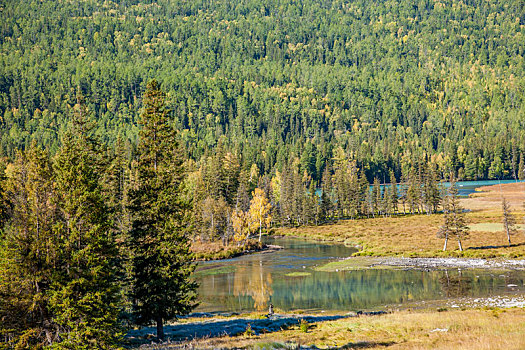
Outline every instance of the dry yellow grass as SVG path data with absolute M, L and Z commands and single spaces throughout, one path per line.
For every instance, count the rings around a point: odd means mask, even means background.
M 215 260 L 226 259 L 241 255 L 249 251 L 257 251 L 263 249 L 264 247 L 258 240 L 249 239 L 244 246 L 240 246 L 233 244 L 225 246 L 219 241 L 202 242 L 197 240 L 197 241 L 192 242 L 190 249 L 194 255 L 195 260 Z
M 525 349 L 525 309 L 514 309 L 496 310 L 457 310 L 444 312 L 430 311 L 405 311 L 379 316 L 366 316 L 349 318 L 310 325 L 310 330 L 306 333 L 302 332 L 298 326 L 288 330 L 251 337 L 240 336 L 209 339 L 191 342 L 197 348 L 262 348 L 266 344 L 268 349 L 273 342 L 280 344 L 314 345 L 320 348 L 356 348 L 379 349 L 387 347 L 393 349 Z
M 461 254 L 457 249 L 457 241 L 450 240 L 447 254 L 441 251 L 444 243 L 443 239 L 437 238 L 436 233 L 442 222 L 441 214 L 429 215 L 403 216 L 387 218 L 377 218 L 354 220 L 347 220 L 332 224 L 320 226 L 293 228 L 281 228 L 276 230 L 277 234 L 303 237 L 313 239 L 339 242 L 351 245 L 358 245 L 362 247 L 361 254 L 386 256 L 395 255 L 428 257 L 433 256 L 498 257 L 525 257 L 525 234 L 522 230 L 512 237 L 513 246 L 507 247 L 506 234 L 502 231 L 494 232 L 494 230 L 481 231 L 477 230 L 470 233 L 470 237 L 462 242 L 465 251 Z M 483 188 L 486 192 L 474 194 L 471 198 L 462 199 L 462 205 L 470 211 L 466 214 L 468 222 L 473 224 L 488 223 L 501 223 L 502 218 L 501 207 L 501 200 L 502 194 L 509 201 L 518 222 L 522 222 L 523 212 L 521 204 L 525 201 L 525 184 L 512 184 L 497 185 Z

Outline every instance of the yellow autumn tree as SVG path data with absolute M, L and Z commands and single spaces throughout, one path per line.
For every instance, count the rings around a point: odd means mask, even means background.
M 259 242 L 261 241 L 262 231 L 262 227 L 268 227 L 271 221 L 270 211 L 271 209 L 271 205 L 268 200 L 263 190 L 257 187 L 252 194 L 253 197 L 250 204 L 249 215 L 250 218 L 249 223 L 250 231 L 255 232 L 259 229 Z
M 234 210 L 231 216 L 231 221 L 233 229 L 235 233 L 233 239 L 240 245 L 242 241 L 244 245 L 249 235 L 249 222 L 248 213 L 241 210 Z

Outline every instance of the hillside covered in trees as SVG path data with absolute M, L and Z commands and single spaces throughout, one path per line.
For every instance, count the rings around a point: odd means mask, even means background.
M 56 154 L 62 136 L 71 123 L 71 111 L 79 92 L 86 97 L 86 103 L 97 122 L 97 134 L 113 149 L 119 141 L 132 159 L 138 133 L 137 123 L 146 83 L 155 77 L 167 93 L 167 102 L 186 153 L 199 169 L 218 151 L 234 157 L 242 172 L 273 176 L 293 162 L 300 174 L 306 173 L 319 188 L 323 173 L 342 157 L 355 162 L 371 184 L 375 176 L 382 182 L 389 182 L 391 170 L 398 180 L 416 163 L 433 162 L 440 175 L 455 171 L 460 179 L 499 178 L 522 178 L 525 147 L 525 5 L 522 0 L 498 1 L 465 0 L 341 1 L 284 0 L 192 1 L 50 1 L 4 1 L 0 6 L 0 155 L 13 159 L 17 149 L 25 149 L 34 140 Z

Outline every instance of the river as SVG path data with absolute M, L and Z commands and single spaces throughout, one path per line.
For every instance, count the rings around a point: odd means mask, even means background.
M 205 312 L 241 312 L 259 310 L 267 310 L 270 302 L 278 309 L 285 311 L 301 310 L 320 311 L 349 311 L 384 308 L 399 305 L 461 297 L 522 296 L 525 290 L 525 271 L 460 270 L 456 269 L 430 271 L 389 269 L 383 270 L 368 269 L 353 271 L 327 272 L 316 271 L 315 267 L 336 259 L 350 256 L 356 249 L 338 244 L 327 244 L 289 238 L 267 238 L 267 243 L 282 246 L 282 250 L 262 252 L 243 256 L 233 259 L 199 263 L 195 279 L 200 283 L 199 291 L 200 304 L 196 311 Z M 476 187 L 500 183 L 496 181 L 459 182 L 458 184 L 463 196 L 473 192 Z

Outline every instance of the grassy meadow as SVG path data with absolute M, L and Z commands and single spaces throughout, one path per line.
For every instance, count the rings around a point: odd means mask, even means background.
M 275 349 L 320 348 L 327 349 L 461 349 L 525 349 L 525 309 L 521 308 L 503 309 L 487 308 L 485 309 L 455 310 L 408 310 L 382 315 L 351 317 L 331 321 L 308 324 L 298 324 L 278 332 L 255 335 L 249 332 L 237 335 L 181 342 L 163 346 L 162 349 L 177 348 L 195 348 L 199 349 L 210 348 Z
M 522 225 L 518 225 L 518 233 L 511 237 L 512 245 L 508 248 L 507 237 L 503 230 L 502 221 L 501 198 L 505 197 L 509 203 L 518 224 L 523 222 L 524 211 L 523 206 L 525 199 L 525 183 L 513 183 L 493 186 L 481 187 L 481 191 L 461 200 L 462 206 L 467 210 L 466 217 L 471 228 L 469 237 L 462 241 L 464 252 L 459 252 L 457 241 L 449 239 L 447 251 L 442 252 L 444 240 L 436 237 L 436 233 L 442 222 L 442 214 L 424 215 L 413 215 L 375 218 L 355 220 L 346 220 L 327 225 L 295 228 L 280 228 L 275 231 L 280 235 L 301 237 L 318 240 L 337 242 L 357 247 L 361 250 L 354 255 L 377 256 L 435 257 L 516 258 L 525 256 L 525 235 Z

